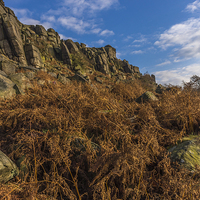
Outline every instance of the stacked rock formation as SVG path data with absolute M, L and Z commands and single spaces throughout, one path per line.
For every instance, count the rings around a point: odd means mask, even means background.
M 31 82 L 34 78 L 36 72 L 41 70 L 46 72 L 64 84 L 67 84 L 71 80 L 75 79 L 83 81 L 91 81 L 90 75 L 92 75 L 95 71 L 100 73 L 105 78 L 112 78 L 116 81 L 122 81 L 133 80 L 141 76 L 140 72 L 138 67 L 131 65 L 125 60 L 121 60 L 116 57 L 116 49 L 109 45 L 99 48 L 92 47 L 91 48 L 82 43 L 75 43 L 71 40 L 61 40 L 59 35 L 55 30 L 51 28 L 47 30 L 41 25 L 26 25 L 21 23 L 10 8 L 5 7 L 4 2 L 1 0 L 0 3 L 0 97 L 5 98 L 9 98 L 15 94 L 23 94 L 26 87 L 31 87 Z M 92 79 L 101 85 L 104 82 L 97 77 Z M 23 69 L 30 72 L 18 74 L 19 69 Z

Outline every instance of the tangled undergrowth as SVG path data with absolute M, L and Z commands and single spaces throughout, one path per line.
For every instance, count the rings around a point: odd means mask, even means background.
M 15 162 L 21 157 L 25 157 L 22 163 L 26 170 L 20 172 L 19 176 L 0 187 L 0 199 L 10 200 L 15 199 L 39 199 L 93 200 L 124 200 L 135 199 L 139 200 L 156 199 L 172 200 L 177 199 L 200 199 L 200 190 L 198 178 L 190 175 L 188 171 L 175 163 L 171 163 L 167 150 L 169 146 L 174 144 L 184 136 L 188 134 L 197 134 L 200 122 L 200 97 L 199 93 L 186 89 L 177 94 L 167 91 L 157 96 L 160 101 L 140 104 L 136 103 L 135 99 L 145 92 L 138 82 L 130 84 L 121 83 L 114 85 L 111 91 L 103 89 L 97 85 L 97 90 L 88 84 L 74 82 L 70 85 L 54 84 L 47 84 L 40 86 L 35 83 L 34 88 L 27 90 L 25 95 L 19 95 L 14 99 L 0 101 L 0 144 L 1 150 Z M 82 148 L 74 144 L 78 138 L 82 138 Z M 95 150 L 94 143 L 100 147 L 100 151 Z

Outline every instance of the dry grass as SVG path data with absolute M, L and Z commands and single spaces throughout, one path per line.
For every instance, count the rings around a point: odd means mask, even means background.
M 27 90 L 26 95 L 19 95 L 12 100 L 0 100 L 0 144 L 1 150 L 5 153 L 14 161 L 26 154 L 24 162 L 28 168 L 25 176 L 20 175 L 13 180 L 6 184 L 2 184 L 0 188 L 0 199 L 10 200 L 15 199 L 38 199 L 100 200 L 135 199 L 139 200 L 154 199 L 200 199 L 200 191 L 198 179 L 189 175 L 189 172 L 177 166 L 173 168 L 167 153 L 167 147 L 174 144 L 183 136 L 192 133 L 197 135 L 200 122 L 199 93 L 192 94 L 191 90 L 184 90 L 179 94 L 174 94 L 169 91 L 159 96 L 159 101 L 142 104 L 137 104 L 134 100 L 145 91 L 139 83 L 127 84 L 121 83 L 114 86 L 111 92 L 97 85 L 98 91 L 94 90 L 90 85 L 74 82 L 70 85 L 54 84 L 47 84 L 42 87 L 35 84 L 34 88 Z M 77 137 L 85 138 L 85 150 L 81 150 L 73 144 Z M 92 148 L 91 141 L 101 146 L 100 155 Z M 136 116 L 132 122 L 127 119 Z M 40 74 L 43 78 L 45 78 L 44 74 Z

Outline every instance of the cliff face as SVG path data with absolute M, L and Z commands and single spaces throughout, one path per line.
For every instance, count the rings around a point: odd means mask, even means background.
M 23 65 L 31 65 L 37 68 L 43 67 L 45 66 L 45 62 L 51 58 L 56 60 L 61 61 L 69 67 L 77 67 L 73 64 L 71 54 L 84 54 L 88 60 L 93 65 L 94 69 L 101 72 L 105 74 L 115 73 L 119 70 L 125 73 L 139 73 L 139 68 L 129 65 L 127 61 L 122 61 L 116 58 L 116 49 L 109 45 L 101 48 L 90 48 L 83 44 L 75 43 L 71 40 L 65 40 L 67 41 L 60 40 L 60 36 L 55 30 L 51 29 L 46 30 L 43 26 L 39 25 L 34 26 L 32 25 L 25 25 L 19 22 L 16 17 L 13 11 L 5 6 L 3 0 L 0 3 L 0 53 L 4 55 L 10 59 L 18 62 Z
M 82 43 L 74 42 L 71 40 L 61 40 L 59 35 L 55 30 L 51 28 L 47 30 L 41 25 L 25 25 L 20 22 L 10 8 L 5 7 L 4 2 L 1 0 L 0 3 L 0 79 L 2 75 L 7 78 L 11 79 L 11 77 L 7 77 L 6 76 L 16 75 L 16 71 L 21 68 L 27 68 L 31 70 L 43 70 L 50 73 L 55 73 L 57 77 L 59 73 L 64 74 L 66 76 L 77 74 L 81 75 L 88 80 L 90 79 L 89 75 L 97 71 L 110 78 L 114 76 L 121 80 L 130 79 L 134 79 L 141 76 L 139 68 L 131 65 L 125 60 L 116 59 L 116 49 L 109 45 L 99 48 L 91 48 Z M 71 74 L 68 73 L 70 70 Z

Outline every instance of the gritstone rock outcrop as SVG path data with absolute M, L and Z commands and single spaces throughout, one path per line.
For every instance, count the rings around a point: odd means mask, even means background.
M 34 78 L 36 73 L 41 70 L 50 74 L 64 84 L 66 84 L 75 79 L 88 82 L 95 81 L 100 84 L 102 84 L 104 80 L 98 81 L 98 77 L 94 77 L 92 81 L 90 76 L 96 71 L 102 73 L 102 79 L 112 78 L 115 81 L 125 81 L 134 80 L 142 75 L 141 74 L 138 67 L 131 65 L 125 60 L 121 60 L 116 57 L 116 49 L 109 45 L 101 48 L 89 47 L 82 43 L 74 42 L 70 39 L 66 40 L 61 40 L 59 35 L 55 30 L 51 28 L 47 30 L 41 25 L 26 25 L 21 23 L 17 18 L 12 10 L 6 7 L 3 1 L 0 1 L 0 97 L 4 98 L 10 98 L 16 94 L 23 94 L 26 87 L 31 87 L 31 83 Z M 20 69 L 24 69 L 26 73 L 18 74 Z M 107 87 L 111 87 L 108 84 Z M 41 79 L 40 82 L 42 84 Z

